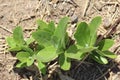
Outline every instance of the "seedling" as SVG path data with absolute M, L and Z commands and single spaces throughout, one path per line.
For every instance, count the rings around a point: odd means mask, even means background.
M 25 40 L 24 41 L 22 29 L 20 26 L 18 26 L 14 29 L 13 34 L 11 37 L 7 37 L 6 40 L 8 44 L 9 48 L 8 50 L 10 51 L 14 51 L 17 52 L 16 57 L 19 61 L 16 66 L 16 67 L 20 68 L 29 66 L 33 65 L 35 60 L 36 60 L 36 55 L 38 51 L 42 49 L 42 47 L 38 45 L 36 45 L 37 48 L 35 50 L 29 47 L 31 46 L 29 46 L 33 41 L 34 43 L 34 39 L 32 37 L 28 38 Z M 46 68 L 45 70 L 45 64 L 39 61 L 38 60 L 38 65 L 37 65 L 40 70 L 41 70 L 44 75 L 46 71 L 45 72 Z
M 38 68 L 40 69 L 43 74 L 45 74 L 46 70 L 46 66 L 45 64 L 49 62 L 54 60 L 58 60 L 59 66 L 60 64 L 61 69 L 65 70 L 69 70 L 71 66 L 71 60 L 74 59 L 79 60 L 83 60 L 87 55 L 94 60 L 99 63 L 103 64 L 107 64 L 108 62 L 106 58 L 107 57 L 112 58 L 116 58 L 116 55 L 108 50 L 113 44 L 114 43 L 112 39 L 105 39 L 101 41 L 98 43 L 96 43 L 97 39 L 97 30 L 101 23 L 101 17 L 95 17 L 88 25 L 86 22 L 82 22 L 77 25 L 77 29 L 74 34 L 74 36 L 75 40 L 74 40 L 68 36 L 68 33 L 66 32 L 68 21 L 69 23 L 69 18 L 67 17 L 63 17 L 59 22 L 57 26 L 56 27 L 53 21 L 47 23 L 41 20 L 37 20 L 38 28 L 35 32 L 32 33 L 32 37 L 31 37 L 26 40 L 24 40 L 22 31 L 21 27 L 16 27 L 13 32 L 13 36 L 7 38 L 7 42 L 10 48 L 9 47 L 9 51 L 17 51 L 17 53 L 16 57 L 18 58 L 19 62 L 16 66 L 17 67 L 23 67 L 30 66 L 35 63 L 37 63 Z M 30 44 L 34 42 L 36 43 L 36 44 L 35 48 L 31 48 L 30 45 Z M 71 41 L 74 41 L 74 43 L 71 43 Z
M 107 50 L 113 45 L 114 41 L 111 39 L 105 39 L 101 41 L 97 44 L 96 45 L 97 37 L 97 30 L 101 23 L 101 17 L 96 17 L 88 24 L 85 22 L 81 22 L 81 23 L 77 25 L 77 29 L 74 35 L 76 42 L 76 44 L 72 45 L 74 46 L 69 47 L 68 52 L 67 50 L 66 55 L 70 58 L 76 59 L 80 60 L 84 58 L 87 54 L 93 59 L 97 62 L 103 64 L 107 64 L 108 62 L 106 58 L 107 57 L 112 58 L 116 58 L 116 55 L 113 53 Z M 73 49 L 74 53 L 71 53 L 71 49 L 72 51 Z M 76 50 L 76 53 L 75 51 Z
M 66 31 L 67 27 L 67 26 L 69 19 L 68 17 L 63 17 L 65 18 L 62 18 L 58 24 L 57 28 L 55 28 L 55 26 L 53 22 L 51 22 L 48 24 L 47 24 L 44 22 L 39 20 L 38 23 L 39 26 L 38 27 L 37 31 L 32 33 L 33 38 L 37 41 L 39 45 L 43 45 L 44 46 L 44 50 L 43 48 L 42 50 L 38 52 L 37 56 L 37 60 L 38 59 L 43 62 L 48 62 L 53 60 L 57 58 L 59 58 L 59 61 L 58 59 L 61 68 L 65 70 L 69 70 L 70 66 L 70 58 L 66 57 L 65 52 L 67 48 L 67 44 L 68 46 L 70 41 L 67 33 Z

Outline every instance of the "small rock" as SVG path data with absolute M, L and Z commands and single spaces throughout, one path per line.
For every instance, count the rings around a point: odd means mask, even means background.
M 109 76 L 108 80 L 120 80 L 120 72 L 117 72 L 117 74 L 112 72 L 110 72 L 110 78 Z
M 95 2 L 94 6 L 100 11 L 101 11 L 103 6 L 105 6 L 103 4 L 99 2 Z
M 117 58 L 115 60 L 116 63 L 120 63 L 120 55 L 117 55 Z
M 73 15 L 71 18 L 71 23 L 73 24 L 78 22 L 78 16 L 77 15 Z
M 50 1 L 55 4 L 60 0 L 50 0 Z
M 3 14 L 2 16 L 1 14 L 0 19 L 4 18 Z
M 111 25 L 111 19 L 109 18 L 105 18 L 103 21 L 103 25 L 106 29 L 107 28 Z

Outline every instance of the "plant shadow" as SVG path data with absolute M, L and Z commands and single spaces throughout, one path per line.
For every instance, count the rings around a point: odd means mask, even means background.
M 115 77 L 113 75 L 115 74 L 116 76 L 119 72 L 120 74 L 120 66 L 119 68 L 120 64 L 116 63 L 111 60 L 109 60 L 109 63 L 105 65 L 104 65 L 97 63 L 96 62 L 91 60 L 90 62 L 90 60 L 88 61 L 86 60 L 80 65 L 79 66 L 80 62 L 73 61 L 72 64 L 71 70 L 68 72 L 68 75 L 72 77 L 73 79 L 78 80 L 117 80 L 115 79 L 109 79 Z M 120 75 L 118 76 L 116 77 L 120 77 Z M 111 74 L 112 72 L 112 76 Z
M 13 70 L 13 71 L 19 75 L 21 79 L 24 78 L 22 79 L 33 80 L 40 80 L 41 76 L 37 67 L 37 65 L 36 67 L 33 63 L 33 65 L 29 67 L 17 68 L 15 67 L 18 62 L 18 59 L 14 65 Z

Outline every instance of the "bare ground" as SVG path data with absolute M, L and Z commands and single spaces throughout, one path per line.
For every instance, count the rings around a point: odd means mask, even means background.
M 74 32 L 75 24 L 79 21 L 88 21 L 88 22 L 94 17 L 98 15 L 102 16 L 103 22 L 100 27 L 98 31 L 98 34 L 113 38 L 115 42 L 114 46 L 110 50 L 114 52 L 119 56 L 114 60 L 110 60 L 110 63 L 106 65 L 101 65 L 96 63 L 92 61 L 87 60 L 85 61 L 81 64 L 81 62 L 72 62 L 72 66 L 70 71 L 65 71 L 67 72 L 61 71 L 56 71 L 52 73 L 50 73 L 54 80 L 120 80 L 120 55 L 119 57 L 120 52 L 120 23 L 120 0 L 0 0 L 0 79 L 3 80 L 37 80 L 36 74 L 35 70 L 29 70 L 25 68 L 23 69 L 18 69 L 14 68 L 14 64 L 16 63 L 16 59 L 5 49 L 7 49 L 7 45 L 5 41 L 6 37 L 11 35 L 12 34 L 12 30 L 18 25 L 22 26 L 24 33 L 25 37 L 29 37 L 32 31 L 36 29 L 36 27 L 35 22 L 37 18 L 42 19 L 46 21 L 54 20 L 57 24 L 59 20 L 59 19 L 63 17 L 64 16 L 69 16 L 71 20 L 71 25 L 69 29 L 69 34 L 72 35 L 73 30 Z M 116 28 L 117 29 L 112 31 L 109 29 L 114 29 L 112 28 Z M 107 35 L 103 35 L 107 32 L 109 32 L 109 34 Z M 51 79 L 44 79 L 47 80 L 53 80 Z

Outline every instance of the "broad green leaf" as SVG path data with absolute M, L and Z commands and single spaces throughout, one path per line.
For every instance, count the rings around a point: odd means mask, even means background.
M 48 31 L 42 30 L 37 30 L 37 31 L 32 33 L 32 37 L 38 42 L 39 45 L 43 44 L 41 45 L 47 46 L 51 45 L 51 39 L 52 33 Z
M 27 66 L 31 66 L 34 62 L 34 58 L 33 57 L 29 57 L 28 59 L 27 57 Z
M 41 20 L 38 20 L 37 22 L 39 27 L 41 28 L 35 32 L 33 32 L 33 38 L 37 39 L 36 38 L 37 36 L 39 37 L 43 37 L 42 38 L 43 41 L 44 37 L 43 39 L 44 36 L 45 38 L 46 39 L 51 39 L 51 37 L 53 34 L 55 29 L 55 25 L 53 21 L 52 21 L 48 24 Z M 39 39 L 38 43 L 40 41 Z M 36 34 L 35 35 L 35 33 L 36 33 Z M 46 36 L 47 35 L 49 36 Z M 35 37 L 34 38 L 34 36 L 35 36 Z M 51 40 L 49 40 L 49 41 L 50 41 Z M 45 42 L 45 41 L 44 40 L 44 42 Z
M 65 18 L 62 18 L 59 22 L 54 34 L 56 36 L 60 39 L 64 38 L 66 34 L 67 25 L 69 20 L 69 18 L 68 17 L 63 17 Z
M 52 36 L 51 38 L 51 42 L 54 46 L 55 48 L 59 48 L 58 47 L 60 43 L 59 37 L 58 39 L 56 36 Z
M 56 36 L 52 36 L 52 40 L 51 41 L 54 46 L 57 50 L 58 55 L 59 54 L 64 53 L 64 51 L 66 48 L 66 47 L 69 43 L 69 38 L 67 34 L 67 32 L 65 38 L 61 39 L 57 38 Z
M 29 53 L 31 56 L 33 52 L 33 50 L 27 46 L 21 46 L 21 49 L 26 52 L 30 52 Z
M 117 57 L 113 52 L 108 51 L 104 51 L 96 50 L 97 53 L 102 56 L 108 57 L 113 59 Z
M 90 52 L 98 48 L 96 47 L 82 47 L 78 45 L 73 45 L 69 47 L 66 51 L 69 53 L 75 53 L 79 51 L 79 52 L 83 53 Z
M 48 24 L 47 26 L 47 23 L 42 20 L 37 20 L 36 22 L 38 26 L 38 29 L 42 29 L 47 28 Z
M 79 50 L 79 52 L 86 53 L 86 52 L 90 52 L 98 48 L 99 47 L 91 47 L 93 46 L 86 47 L 82 47 L 78 45 L 76 45 Z
M 84 47 L 88 47 L 89 45 L 90 35 L 90 31 L 88 26 L 87 23 L 83 22 L 81 22 L 78 26 L 76 31 L 74 35 L 74 36 L 76 40 L 78 45 Z
M 78 51 L 77 53 L 69 53 L 65 52 L 66 57 L 74 59 L 81 60 L 85 57 L 85 53 L 82 53 Z
M 14 48 L 12 47 L 16 47 L 16 44 L 13 38 L 11 37 L 7 37 L 6 39 L 8 46 Z
M 108 60 L 104 57 L 96 53 L 92 53 L 91 55 L 90 53 L 90 57 L 97 62 L 101 64 L 107 64 L 108 62 Z
M 111 39 L 105 39 L 101 41 L 100 41 L 97 46 L 100 47 L 97 49 L 104 51 L 108 50 L 111 46 L 112 48 L 112 46 L 114 43 L 115 42 Z
M 18 26 L 14 29 L 13 34 L 13 38 L 17 45 L 23 45 L 25 42 L 23 36 L 22 28 L 19 26 Z
M 80 52 L 76 45 L 73 45 L 71 46 L 66 50 L 65 55 L 70 58 L 79 60 L 83 59 L 83 58 L 85 55 L 85 53 Z
M 26 63 L 24 62 L 18 62 L 16 65 L 17 68 L 20 68 L 27 67 Z
M 18 51 L 22 50 L 22 48 L 18 46 L 14 47 L 12 47 L 7 50 L 11 51 Z
M 37 53 L 41 50 L 45 48 L 43 47 L 45 46 L 37 44 L 35 50 L 33 51 Z
M 73 39 L 70 39 L 69 35 L 68 37 L 68 33 L 66 33 L 65 40 L 64 39 L 65 43 L 64 46 L 65 44 L 65 49 L 66 49 L 71 45 L 75 42 L 74 41 L 72 42 L 69 41 Z
M 16 56 L 16 58 L 22 62 L 26 62 L 29 57 L 30 57 L 30 53 L 26 52 L 18 52 Z
M 66 38 L 64 38 L 60 41 L 59 41 L 57 49 L 57 53 L 59 54 L 64 53 L 66 48 L 69 43 L 69 38 L 67 32 L 65 37 Z
M 7 37 L 6 40 L 8 44 L 9 47 L 11 47 L 7 50 L 12 51 L 18 51 L 22 49 L 22 48 L 16 45 L 16 43 L 12 37 Z
M 117 57 L 117 55 L 115 55 L 115 53 L 108 51 L 104 51 L 102 52 L 106 55 L 105 56 L 113 59 Z
M 65 56 L 65 54 L 60 54 L 59 58 L 59 62 L 60 66 L 63 70 L 69 70 L 71 65 L 70 59 Z
M 38 67 L 41 72 L 45 75 L 46 73 L 46 68 L 45 64 L 44 64 L 40 61 L 38 59 Z
M 28 45 L 32 43 L 33 41 L 34 43 L 34 38 L 32 37 L 26 39 L 26 44 Z
M 65 53 L 67 57 L 75 59 L 80 60 L 84 58 L 87 52 L 90 52 L 94 50 L 94 49 L 98 49 L 95 47 L 86 47 L 84 48 L 77 45 L 73 45 L 71 46 L 67 49 Z
M 69 19 L 68 17 L 65 17 L 61 19 L 58 24 L 57 28 L 55 30 L 54 34 L 52 38 L 52 42 L 56 42 L 54 44 L 57 48 L 61 48 L 65 49 L 66 47 L 66 38 L 67 40 L 66 36 L 67 38 L 67 33 L 66 32 L 67 26 Z
M 90 52 L 98 48 L 96 47 L 87 47 L 89 48 L 85 48 L 79 49 L 79 52 L 86 53 L 86 52 Z
M 77 53 L 79 50 L 75 44 L 73 45 L 72 45 L 66 50 L 68 54 L 69 53 Z
M 94 46 L 94 45 L 96 41 L 97 35 L 96 37 L 97 32 L 96 34 L 98 28 L 100 25 L 102 21 L 101 17 L 100 16 L 96 16 L 98 17 L 93 18 L 89 25 L 90 31 L 90 37 L 91 37 L 90 41 L 90 45 L 93 46 Z
M 50 21 L 47 27 L 47 28 L 44 29 L 50 32 L 54 33 L 55 29 L 55 25 L 53 21 L 51 21 L 51 23 Z
M 47 47 L 46 47 L 40 51 L 38 53 L 36 56 L 38 60 L 40 60 L 42 62 L 48 62 L 53 60 L 57 57 L 56 50 L 53 46 L 49 46 Z

